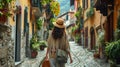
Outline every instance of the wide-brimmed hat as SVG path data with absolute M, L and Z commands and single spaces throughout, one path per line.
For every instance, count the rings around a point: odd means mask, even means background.
M 59 18 L 55 21 L 57 22 L 53 22 L 53 25 L 59 28 L 65 28 L 64 21 L 64 19 L 60 18 Z

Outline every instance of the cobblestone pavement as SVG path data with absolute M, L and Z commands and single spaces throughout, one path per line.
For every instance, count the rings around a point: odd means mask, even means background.
M 38 54 L 36 58 L 27 58 L 23 60 L 25 61 L 18 66 L 16 67 L 39 67 L 40 64 L 44 57 L 45 57 L 46 49 L 43 51 L 38 51 Z
M 110 67 L 108 63 L 104 62 L 101 60 L 95 60 L 93 57 L 93 53 L 88 51 L 87 49 L 83 49 L 83 47 L 82 46 L 78 46 L 75 42 L 70 42 L 71 49 L 72 59 L 73 57 L 73 62 L 74 63 L 70 64 L 68 59 L 68 63 L 66 65 L 66 67 Z
M 108 63 L 103 62 L 100 60 L 95 60 L 93 57 L 93 53 L 88 51 L 87 49 L 83 49 L 83 47 L 78 45 L 74 42 L 70 42 L 71 52 L 73 60 L 73 64 L 72 62 L 71 65 L 68 58 L 68 63 L 66 63 L 66 67 L 110 67 Z M 25 63 L 20 64 L 22 65 L 18 67 L 42 67 L 40 66 L 41 62 L 45 56 L 46 50 L 46 49 L 43 51 L 39 51 L 39 53 L 37 57 L 38 58 L 32 59 L 24 59 L 27 60 L 23 62 Z

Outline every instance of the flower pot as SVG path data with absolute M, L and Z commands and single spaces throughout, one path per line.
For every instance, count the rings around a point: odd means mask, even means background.
M 31 52 L 31 58 L 36 58 L 36 57 L 38 54 L 38 52 L 34 50 Z
M 45 47 L 44 46 L 40 46 L 40 50 L 44 50 Z
M 8 13 L 8 9 L 0 9 L 0 11 L 2 14 L 0 16 L 0 23 L 4 24 L 7 20 L 7 18 L 6 14 Z
M 94 53 L 93 57 L 94 55 L 94 58 L 100 58 L 100 57 L 99 53 Z

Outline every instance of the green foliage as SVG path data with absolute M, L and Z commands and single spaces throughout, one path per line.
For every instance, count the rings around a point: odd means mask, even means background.
M 50 5 L 50 8 L 52 12 L 55 16 L 59 16 L 58 15 L 60 12 L 60 5 L 58 1 L 52 1 Z
M 75 38 L 75 42 L 78 43 L 79 43 L 80 39 L 80 35 L 76 35 Z
M 91 6 L 89 10 L 86 14 L 86 15 L 88 18 L 94 15 L 94 8 L 92 7 Z
M 14 0 L 0 0 L 0 9 L 1 9 L 5 8 L 8 4 L 12 2 Z
M 48 4 L 51 0 L 41 0 L 41 4 L 44 5 Z
M 78 18 L 80 14 L 80 12 L 78 10 L 75 14 L 76 17 Z
M 80 28 L 82 25 L 82 18 L 83 14 L 82 13 L 82 9 L 83 8 L 79 7 L 77 12 L 75 13 L 76 19 L 77 17 L 76 24 L 78 29 L 80 29 Z
M 40 18 L 39 18 L 36 23 L 37 25 L 37 29 L 40 30 L 42 26 L 43 20 Z
M 46 42 L 47 41 L 39 41 L 40 46 L 47 47 Z
M 75 26 L 71 28 L 71 32 L 73 33 L 77 28 L 77 26 Z
M 105 45 L 105 40 L 104 36 L 105 32 L 106 31 L 102 30 L 99 32 L 98 41 L 100 45 Z
M 39 50 L 39 45 L 40 45 L 37 38 L 37 34 L 34 34 L 30 41 L 31 47 L 31 49 L 35 50 Z
M 116 40 L 118 41 L 111 42 L 106 44 L 106 49 L 105 47 L 106 54 L 109 58 L 111 60 L 114 62 L 116 62 L 117 59 L 120 59 L 120 40 Z
M 35 50 L 39 50 L 39 46 L 40 46 L 39 42 L 36 42 L 32 44 L 32 49 Z
M 3 16 L 8 17 L 12 15 L 10 12 L 9 7 L 8 8 L 9 4 L 14 0 L 0 0 L 0 16 Z
M 56 18 L 52 18 L 51 17 L 50 22 L 55 22 L 56 20 Z
M 54 27 L 53 22 L 57 21 L 56 20 L 56 18 L 52 18 L 50 19 L 49 28 L 50 30 Z
M 52 30 L 53 26 L 54 28 L 53 22 L 50 22 L 49 26 L 49 30 Z
M 78 19 L 79 20 L 82 15 L 82 9 L 83 8 L 79 7 L 77 13 L 76 11 L 75 15 Z

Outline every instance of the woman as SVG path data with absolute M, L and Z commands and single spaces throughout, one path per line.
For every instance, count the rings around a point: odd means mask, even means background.
M 47 51 L 46 54 L 46 59 L 48 59 L 48 55 L 49 53 L 49 58 L 51 66 L 52 67 L 65 67 L 65 63 L 58 63 L 56 60 L 56 50 L 59 48 L 67 51 L 68 55 L 70 58 L 70 63 L 72 63 L 72 58 L 70 52 L 70 48 L 69 44 L 65 30 L 64 21 L 62 18 L 58 18 L 56 22 L 53 23 L 54 27 L 54 28 L 49 36 L 47 41 L 48 45 Z

